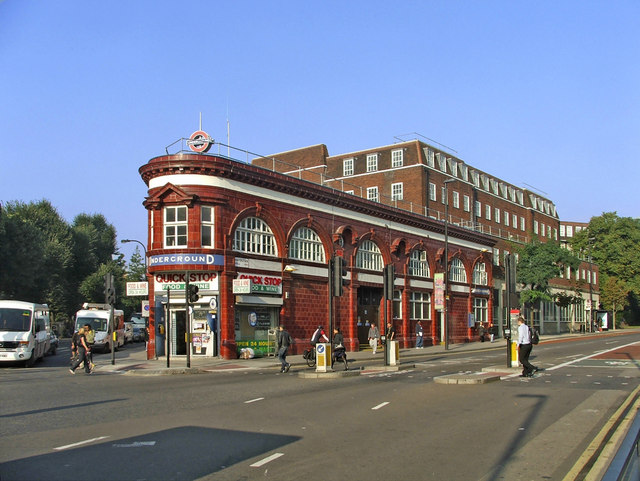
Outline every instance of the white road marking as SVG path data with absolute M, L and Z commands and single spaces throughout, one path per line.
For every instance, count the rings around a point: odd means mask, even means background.
M 274 454 L 254 463 L 249 466 L 251 467 L 260 467 L 284 455 L 284 453 L 276 453 Z
M 389 404 L 389 402 L 384 402 L 376 406 L 371 408 L 373 410 L 377 410 Z
M 53 448 L 55 449 L 53 450 L 63 450 L 71 448 L 90 443 L 97 441 L 108 438 L 110 436 L 103 436 L 95 438 L 94 438 L 63 446 Z
M 156 441 L 148 441 L 146 442 L 135 442 L 127 444 L 113 444 L 112 447 L 116 447 L 121 448 L 121 447 L 126 448 L 135 447 L 154 446 L 156 443 Z
M 247 404 L 262 400 L 264 400 L 264 397 L 259 397 L 261 398 L 257 398 L 250 400 L 245 401 L 244 403 Z

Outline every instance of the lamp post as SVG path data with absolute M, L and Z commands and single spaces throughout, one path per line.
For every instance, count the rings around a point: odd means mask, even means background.
M 443 311 L 444 317 L 445 345 L 445 350 L 449 350 L 449 340 L 450 334 L 448 314 L 448 300 L 449 302 L 448 287 L 449 282 L 448 279 L 449 275 L 448 258 L 448 227 L 449 219 L 448 204 L 449 206 L 448 197 L 448 184 L 456 181 L 456 179 L 448 179 L 444 181 L 445 211 L 444 236 L 445 246 L 444 277 L 444 307 Z
M 142 247 L 144 252 L 145 264 L 145 275 L 148 275 L 148 267 L 147 250 L 145 245 L 141 241 L 133 239 L 123 239 L 122 238 L 121 243 L 130 243 L 132 242 L 140 244 Z
M 593 276 L 592 251 L 592 243 L 596 238 L 588 238 L 588 249 L 589 271 L 589 289 L 590 307 L 590 311 L 589 319 L 591 332 L 594 328 L 594 319 L 593 312 L 594 308 L 593 303 L 593 288 L 592 284 Z

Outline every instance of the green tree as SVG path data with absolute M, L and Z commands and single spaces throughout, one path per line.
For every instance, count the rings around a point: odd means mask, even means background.
M 608 296 L 607 289 L 615 285 L 608 282 L 609 278 L 614 278 L 623 283 L 628 289 L 625 318 L 635 319 L 635 323 L 640 322 L 640 310 L 636 301 L 640 295 L 640 231 L 640 220 L 627 217 L 621 218 L 614 212 L 608 212 L 590 220 L 588 228 L 577 233 L 572 240 L 572 248 L 576 251 L 581 251 L 594 259 L 594 263 L 598 265 L 602 295 Z
M 72 238 L 69 226 L 47 199 L 36 202 L 26 203 L 16 201 L 10 202 L 4 207 L 1 220 L 0 241 L 0 292 L 3 297 L 26 300 L 48 304 L 54 313 L 70 311 L 69 281 L 68 273 L 73 261 L 71 246 Z
M 616 313 L 623 310 L 629 306 L 629 295 L 630 291 L 625 282 L 614 277 L 608 277 L 603 285 L 601 285 L 601 294 L 600 298 L 606 310 L 612 310 L 614 326 L 616 326 Z
M 549 281 L 561 275 L 563 269 L 568 266 L 575 270 L 580 264 L 580 260 L 570 251 L 561 247 L 558 243 L 550 241 L 542 243 L 535 236 L 531 242 L 516 249 L 519 256 L 516 275 L 518 283 L 523 284 L 525 288 L 520 292 L 520 301 L 526 306 L 532 307 L 538 305 L 542 301 L 554 301 L 553 297 L 549 291 Z M 567 302 L 563 298 L 561 302 Z

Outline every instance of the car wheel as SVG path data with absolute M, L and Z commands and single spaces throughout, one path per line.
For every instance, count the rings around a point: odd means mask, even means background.
M 36 360 L 35 357 L 35 353 L 36 352 L 32 351 L 31 356 L 28 360 L 25 361 L 25 367 L 27 367 L 29 368 L 34 366 Z

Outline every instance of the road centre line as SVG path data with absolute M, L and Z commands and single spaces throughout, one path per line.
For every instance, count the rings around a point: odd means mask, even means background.
M 244 403 L 247 404 L 255 402 L 262 400 L 264 400 L 264 397 L 259 397 L 261 398 L 257 398 L 250 400 L 245 401 Z
M 384 402 L 376 406 L 371 408 L 373 410 L 377 410 L 389 404 L 389 402 Z
M 274 453 L 274 454 L 254 463 L 249 466 L 251 467 L 260 467 L 284 455 L 284 453 Z
M 599 355 L 617 350 L 626 347 L 634 345 L 639 344 L 639 342 L 634 342 L 624 345 L 615 347 L 607 350 L 601 351 L 596 352 L 588 356 L 586 356 L 562 363 L 558 365 L 547 368 L 545 368 L 545 371 L 551 371 L 563 368 L 582 361 L 587 360 L 594 357 Z M 500 379 L 508 379 L 521 376 L 517 373 L 513 373 L 503 377 Z
M 597 352 L 588 356 L 583 357 L 557 365 L 546 369 L 546 371 L 556 370 L 578 362 L 592 358 L 599 355 L 617 350 L 626 347 L 638 344 L 638 342 L 634 342 L 625 345 L 619 346 L 606 350 Z
M 108 438 L 110 436 L 102 436 L 100 437 L 94 438 L 67 445 L 53 448 L 55 450 L 63 450 L 71 448 L 90 443 L 104 439 Z

